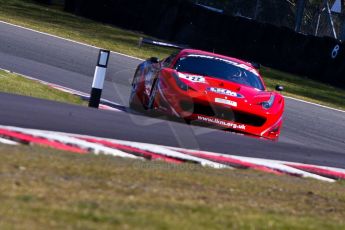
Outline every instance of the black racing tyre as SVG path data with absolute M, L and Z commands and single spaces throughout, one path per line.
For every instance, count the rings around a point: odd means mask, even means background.
M 139 98 L 138 93 L 137 89 L 138 90 L 140 78 L 140 69 L 138 68 L 135 73 L 133 79 L 131 86 L 131 91 L 129 99 L 129 107 L 134 110 L 138 111 L 142 111 L 144 108 L 142 103 L 140 99 Z
M 155 79 L 153 83 L 152 88 L 148 102 L 146 108 L 148 109 L 146 110 L 150 110 L 154 109 L 154 103 L 158 89 L 158 85 L 159 79 Z

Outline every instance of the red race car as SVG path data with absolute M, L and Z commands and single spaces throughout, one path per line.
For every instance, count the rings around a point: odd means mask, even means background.
M 151 58 L 139 65 L 133 78 L 129 104 L 132 109 L 154 110 L 169 115 L 175 116 L 194 123 L 213 125 L 220 128 L 241 133 L 249 134 L 274 140 L 278 138 L 280 133 L 284 108 L 284 99 L 282 95 L 276 92 L 267 91 L 263 81 L 257 70 L 249 63 L 233 58 L 203 51 L 189 49 L 185 49 L 161 61 L 156 58 Z M 277 86 L 276 91 L 284 90 L 281 86 Z

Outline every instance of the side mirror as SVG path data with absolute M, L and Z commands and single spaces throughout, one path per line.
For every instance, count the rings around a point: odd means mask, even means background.
M 275 88 L 276 91 L 283 91 L 284 89 L 284 87 L 280 85 L 277 85 Z
M 155 63 L 159 63 L 159 58 L 155 57 L 152 57 L 148 59 L 150 62 Z

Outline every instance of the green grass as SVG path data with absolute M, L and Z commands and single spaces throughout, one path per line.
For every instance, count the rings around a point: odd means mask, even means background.
M 29 0 L 0 0 L 1 7 L 0 10 L 0 20 L 5 21 L 70 39 L 108 49 L 141 58 L 147 58 L 152 56 L 165 57 L 172 52 L 171 50 L 148 46 L 139 49 L 138 44 L 139 38 L 145 35 L 103 24 L 67 13 L 62 11 L 61 6 L 55 6 L 51 7 L 35 4 Z M 293 97 L 345 110 L 345 104 L 344 100 L 345 90 L 340 89 L 316 82 L 304 77 L 295 76 L 266 68 L 262 68 L 262 72 L 266 83 L 270 89 L 274 89 L 274 86 L 278 83 L 286 87 L 283 94 Z
M 73 15 L 62 11 L 53 7 L 49 7 L 36 4 L 29 0 L 0 0 L 0 20 L 16 24 L 41 31 L 61 36 L 67 38 L 115 51 L 121 52 L 141 58 L 147 58 L 151 56 L 155 56 L 164 57 L 170 53 L 169 49 L 164 49 L 152 47 L 148 48 L 138 48 L 139 38 L 144 35 L 124 30 Z
M 247 170 L 215 170 L 187 164 L 179 166 L 157 162 L 148 162 L 101 156 L 72 154 L 39 147 L 23 146 L 16 147 L 0 145 L 0 229 L 171 229 L 341 229 L 345 229 L 345 195 L 343 182 L 328 183 L 288 176 L 279 176 Z
M 304 100 L 336 108 L 345 110 L 345 90 L 341 89 L 325 84 L 319 82 L 313 81 L 305 77 L 299 77 L 279 71 L 268 68 L 264 68 L 260 71 L 265 80 L 267 87 L 271 89 L 274 89 L 276 85 L 283 85 L 285 89 L 282 95 L 284 95 Z
M 21 76 L 16 74 L 10 73 L 0 70 L 0 92 L 4 92 L 9 93 L 33 97 L 45 99 L 57 101 L 66 103 L 82 105 L 85 104 L 80 97 L 76 96 L 54 89 L 50 87 L 34 81 L 25 78 Z

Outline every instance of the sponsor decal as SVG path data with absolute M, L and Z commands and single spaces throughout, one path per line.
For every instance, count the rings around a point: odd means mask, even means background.
M 246 130 L 246 125 L 240 125 L 235 123 L 222 120 L 215 118 L 198 115 L 197 119 L 201 121 L 214 124 L 219 125 L 230 128 L 235 129 L 242 130 Z
M 334 59 L 338 56 L 340 50 L 340 46 L 337 44 L 332 51 L 331 57 Z
M 232 101 L 220 98 L 215 98 L 215 102 L 218 103 L 225 104 L 235 107 L 237 107 L 237 102 Z
M 187 80 L 191 81 L 191 82 L 204 83 L 206 82 L 204 77 L 203 76 L 195 75 L 188 74 L 178 73 L 179 77 Z
M 211 59 L 219 61 L 222 61 L 232 65 L 246 70 L 252 73 L 257 76 L 259 76 L 258 72 L 255 69 L 248 66 L 247 65 L 238 63 L 230 60 L 217 57 L 210 56 L 204 55 L 191 54 L 187 56 L 190 57 L 197 57 Z
M 232 97 L 240 98 L 244 98 L 244 96 L 240 94 L 227 89 L 219 88 L 211 87 L 207 89 L 208 91 L 213 92 L 215 93 L 224 95 Z

